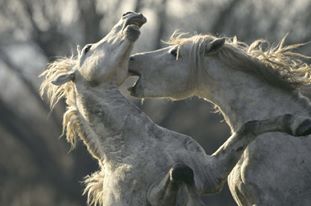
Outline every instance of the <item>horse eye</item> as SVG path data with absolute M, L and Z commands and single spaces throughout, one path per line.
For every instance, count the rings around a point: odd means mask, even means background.
M 90 44 L 89 44 L 85 46 L 83 50 L 83 54 L 85 54 L 91 49 L 92 45 Z
M 176 48 L 171 50 L 168 52 L 175 57 L 177 57 L 177 49 Z

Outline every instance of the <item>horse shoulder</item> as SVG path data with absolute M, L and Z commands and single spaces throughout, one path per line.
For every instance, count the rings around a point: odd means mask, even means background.
M 294 197 L 309 191 L 311 193 L 311 177 L 310 173 L 311 169 L 311 159 L 310 155 L 311 141 L 311 136 L 300 138 L 295 137 L 282 133 L 269 133 L 258 136 L 256 140 L 247 147 L 242 157 L 230 174 L 228 180 L 230 189 L 234 195 L 240 197 L 233 197 L 236 199 L 247 201 L 247 204 L 257 204 L 270 202 L 272 204 L 274 200 L 278 204 L 285 201 L 289 202 L 293 200 Z M 249 194 L 257 194 L 255 198 Z

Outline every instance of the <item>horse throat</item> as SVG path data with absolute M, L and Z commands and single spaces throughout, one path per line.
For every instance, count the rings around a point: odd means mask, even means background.
M 110 86 L 102 88 L 83 86 L 77 86 L 77 105 L 80 116 L 82 127 L 87 135 L 98 148 L 102 159 L 113 164 L 117 163 L 121 163 L 123 158 L 126 157 L 125 140 L 126 142 L 124 133 L 125 125 L 129 125 L 128 122 L 131 118 L 135 117 L 140 114 L 139 110 L 129 103 L 129 102 L 120 92 L 117 87 Z M 138 125 L 130 124 L 130 125 L 134 131 L 139 129 Z

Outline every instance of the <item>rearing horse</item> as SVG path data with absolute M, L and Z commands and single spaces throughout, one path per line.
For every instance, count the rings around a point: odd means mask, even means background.
M 182 99 L 194 96 L 199 96 L 218 106 L 230 128 L 232 132 L 236 132 L 241 125 L 253 119 L 266 119 L 278 115 L 288 113 L 310 117 L 310 105 L 308 100 L 299 93 L 299 86 L 310 84 L 311 80 L 311 67 L 301 60 L 307 56 L 291 51 L 304 44 L 284 46 L 285 37 L 275 48 L 263 49 L 266 42 L 262 40 L 255 41 L 250 46 L 233 38 L 219 38 L 209 35 L 198 35 L 188 38 L 178 35 L 169 40 L 169 46 L 158 50 L 137 54 L 130 57 L 129 72 L 140 77 L 134 86 L 129 89 L 132 95 L 141 98 L 148 98 L 167 97 L 175 99 Z M 228 184 L 234 198 L 238 205 L 311 205 L 311 137 L 297 139 L 288 134 L 274 132 L 263 134 L 248 146 L 241 158 L 228 177 Z

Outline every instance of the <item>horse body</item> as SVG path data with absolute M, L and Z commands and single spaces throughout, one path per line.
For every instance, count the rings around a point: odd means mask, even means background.
M 311 137 L 301 140 L 285 134 L 271 133 L 261 135 L 252 143 L 248 147 L 228 178 L 229 187 L 235 200 L 241 205 L 290 205 L 297 204 L 297 201 L 302 199 L 310 204 L 311 200 L 311 196 L 305 196 L 301 198 L 299 194 L 306 194 L 311 191 L 311 177 L 310 173 L 311 165 L 310 151 L 311 145 Z M 277 115 L 288 113 L 304 116 L 309 116 L 309 109 L 307 104 L 303 100 L 299 100 L 298 96 L 282 89 L 273 87 L 265 82 L 258 80 L 251 76 L 228 68 L 222 67 L 216 72 L 221 72 L 227 70 L 229 74 L 221 77 L 223 79 L 217 79 L 217 86 L 205 84 L 206 88 L 215 88 L 215 92 L 209 92 L 209 96 L 200 95 L 201 97 L 208 98 L 221 109 L 233 131 L 235 131 L 242 124 L 252 119 L 263 119 L 270 118 Z M 213 74 L 212 67 L 209 72 Z
M 191 138 L 185 135 L 174 132 L 161 127 L 152 122 L 148 117 L 126 99 L 120 92 L 117 86 L 103 85 L 97 88 L 77 86 L 76 99 L 77 97 L 79 118 L 81 122 L 85 122 L 86 125 L 82 125 L 83 130 L 88 133 L 86 138 L 91 138 L 86 144 L 90 148 L 89 142 L 93 141 L 97 150 L 90 153 L 96 154 L 101 170 L 95 173 L 86 179 L 86 192 L 90 204 L 98 204 L 108 206 L 119 206 L 146 205 L 150 204 L 156 206 L 161 205 L 159 202 L 164 202 L 162 205 L 165 206 L 171 205 L 162 196 L 154 198 L 149 194 L 153 187 L 158 187 L 163 190 L 162 185 L 156 186 L 168 173 L 173 166 L 180 163 L 190 168 L 193 172 L 193 178 L 194 186 L 190 190 L 201 195 L 207 185 L 212 189 L 219 182 L 216 182 L 217 176 L 214 176 L 212 171 L 218 169 L 215 167 L 211 157 L 206 154 L 200 145 Z M 176 192 L 168 196 L 176 201 L 181 198 L 190 205 L 189 201 L 201 201 L 199 196 L 194 199 L 188 195 L 188 190 L 184 189 L 177 197 L 177 192 L 181 188 L 186 187 L 186 183 L 167 190 Z M 165 179 L 166 184 L 171 181 Z
M 311 201 L 310 196 L 305 194 L 310 194 L 310 164 L 311 162 L 308 155 L 310 152 L 310 137 L 308 141 L 293 139 L 292 136 L 280 134 L 268 134 L 259 136 L 257 140 L 249 145 L 239 161 L 228 177 L 228 184 L 234 198 L 238 205 L 309 205 Z M 299 204 L 299 201 L 305 202 L 305 204 Z
M 129 70 L 134 74 L 138 75 L 139 79 L 130 90 L 133 96 L 146 98 L 151 97 L 168 97 L 176 99 L 186 98 L 193 95 L 199 96 L 213 103 L 218 106 L 233 133 L 244 123 L 253 119 L 266 119 L 280 114 L 289 113 L 309 117 L 310 109 L 308 101 L 299 95 L 295 87 L 309 82 L 311 67 L 292 57 L 304 56 L 300 54 L 291 52 L 289 48 L 283 47 L 284 39 L 276 48 L 266 52 L 262 51 L 260 42 L 256 42 L 249 47 L 235 39 L 225 44 L 224 39 L 218 39 L 212 36 L 199 35 L 188 38 L 174 38 L 169 47 L 160 50 L 133 55 L 130 59 Z M 286 134 L 274 133 L 267 133 L 260 136 L 248 146 L 238 163 L 229 176 L 228 181 L 231 192 L 238 205 L 311 205 L 311 200 L 311 170 L 311 160 L 310 156 L 311 136 L 303 139 L 298 139 Z M 301 45 L 295 45 L 290 48 L 295 48 Z
M 259 139 L 248 147 L 245 153 L 230 174 L 228 178 L 229 187 L 238 205 L 309 205 L 311 200 L 307 194 L 310 194 L 310 166 L 311 161 L 308 157 L 310 145 L 310 141 L 301 141 L 293 140 L 291 136 L 286 136 L 278 134 L 270 135 L 264 135 L 259 137 Z
M 229 186 L 235 200 L 241 205 L 289 205 L 298 204 L 299 200 L 303 200 L 307 204 L 311 204 L 311 196 L 301 196 L 301 194 L 306 194 L 311 193 L 311 176 L 310 172 L 311 166 L 310 150 L 311 146 L 311 138 L 302 139 L 297 139 L 285 134 L 270 133 L 259 136 L 254 142 L 249 145 L 244 154 L 229 176 L 228 180 Z M 282 88 L 275 87 L 264 81 L 244 72 L 232 69 L 225 65 L 221 67 L 211 67 L 206 63 L 206 67 L 208 74 L 214 78 L 216 83 L 211 84 L 207 81 L 203 82 L 203 88 L 212 88 L 208 95 L 201 93 L 201 97 L 209 99 L 215 104 L 219 106 L 227 121 L 234 131 L 244 123 L 252 119 L 266 119 L 280 114 L 289 113 L 304 116 L 309 116 L 310 112 L 309 103 L 296 93 Z

